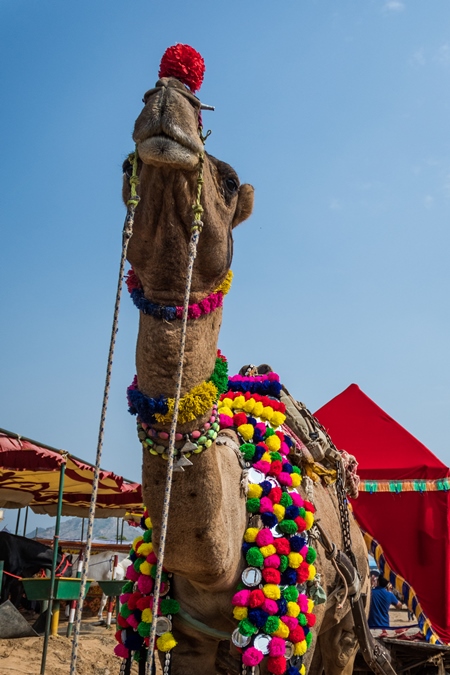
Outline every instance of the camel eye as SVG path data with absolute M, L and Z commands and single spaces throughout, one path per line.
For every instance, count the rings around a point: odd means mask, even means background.
M 238 185 L 236 181 L 232 178 L 228 178 L 225 180 L 225 184 L 228 190 L 232 193 L 236 192 L 238 189 Z

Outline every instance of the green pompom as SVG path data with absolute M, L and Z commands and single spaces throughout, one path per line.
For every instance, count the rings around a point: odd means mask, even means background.
M 136 572 L 140 573 L 140 568 L 141 564 L 146 560 L 142 558 L 140 558 L 139 557 L 134 561 L 133 566 Z
M 311 645 L 313 638 L 313 633 L 310 631 L 305 637 L 306 642 L 309 648 L 310 644 Z
M 228 388 L 228 364 L 220 358 L 216 358 L 215 367 L 213 372 L 209 380 L 217 387 L 219 394 L 225 393 Z
M 152 541 L 152 529 L 150 529 L 143 532 L 143 539 L 145 543 L 151 543 Z
M 296 602 L 298 598 L 299 594 L 299 593 L 298 589 L 294 586 L 287 586 L 282 592 L 283 596 L 286 600 L 288 602 Z
M 132 610 L 129 609 L 127 603 L 125 603 L 121 605 L 120 609 L 120 613 L 123 618 L 126 619 L 132 614 Z
M 278 525 L 279 529 L 283 532 L 290 535 L 294 534 L 298 531 L 298 527 L 294 520 L 287 519 L 286 520 L 282 520 Z
M 247 500 L 247 502 L 246 507 L 248 512 L 254 513 L 258 513 L 260 509 L 260 499 L 258 498 L 251 498 Z
M 306 617 L 304 613 L 300 613 L 298 616 L 298 620 L 300 625 L 302 626 L 306 626 L 307 625 L 307 621 Z
M 154 579 L 156 578 L 157 567 L 156 563 L 152 565 L 150 572 L 150 576 Z M 166 582 L 168 580 L 168 576 L 167 572 L 162 571 L 161 578 L 162 582 Z M 145 560 L 144 558 L 141 562 L 142 562 L 146 561 Z
M 128 593 L 133 593 L 134 589 L 134 582 L 130 581 L 127 581 L 124 585 L 122 589 L 122 592 L 123 594 Z
M 277 461 L 282 461 L 283 459 L 282 455 L 279 452 L 273 451 L 270 454 L 271 460 L 274 461 L 279 460 Z
M 242 635 L 249 636 L 254 634 L 258 632 L 258 628 L 253 624 L 246 618 L 242 620 L 241 620 L 238 625 L 239 631 Z
M 279 570 L 281 573 L 285 571 L 287 569 L 289 561 L 288 557 L 285 555 L 280 555 L 280 561 Z
M 140 622 L 137 627 L 137 631 L 141 637 L 147 637 L 150 635 L 151 627 L 151 623 L 144 622 Z
M 292 505 L 294 503 L 293 502 L 292 498 L 288 492 L 283 492 L 279 503 L 284 507 L 286 508 Z
M 170 598 L 161 600 L 161 611 L 163 615 L 173 614 L 171 615 L 178 613 L 180 609 L 180 605 L 178 601 Z
M 301 473 L 301 471 L 299 467 L 295 465 L 292 465 L 292 472 L 300 475 Z
M 267 427 L 264 435 L 264 439 L 266 439 L 271 436 L 275 434 L 275 432 L 273 428 L 269 427 Z
M 257 568 L 262 568 L 264 563 L 264 557 L 257 546 L 256 546 L 249 549 L 246 554 L 246 560 L 250 566 L 259 567 Z
M 253 459 L 255 452 L 255 445 L 250 443 L 245 443 L 240 446 L 240 449 L 246 461 L 250 461 Z
M 306 556 L 306 562 L 309 564 L 311 564 L 315 562 L 317 555 L 317 553 L 315 549 L 311 547 L 309 547 L 308 550 L 308 552 Z
M 273 633 L 277 630 L 278 630 L 280 623 L 280 618 L 276 616 L 269 616 L 265 624 L 264 629 L 264 633 L 269 634 L 269 635 Z
M 299 516 L 304 519 L 306 513 L 306 509 L 304 507 L 300 507 L 299 512 Z
M 141 656 L 140 651 L 135 651 L 133 655 L 133 659 L 135 662 L 139 662 L 141 660 Z M 139 631 L 139 628 L 138 629 Z

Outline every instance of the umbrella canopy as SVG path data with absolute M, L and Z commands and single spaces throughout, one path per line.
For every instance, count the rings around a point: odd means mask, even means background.
M 399 590 L 418 619 L 420 627 L 429 641 L 450 642 L 450 478 L 450 470 L 427 448 L 369 398 L 355 383 L 314 413 L 319 421 L 327 430 L 336 446 L 353 454 L 359 463 L 358 472 L 362 480 L 358 499 L 351 502 L 360 527 L 366 532 L 365 540 L 385 575 Z
M 3 430 L 0 434 L 0 507 L 11 508 L 20 508 L 28 503 L 34 512 L 56 515 L 58 498 L 59 474 L 62 463 L 66 463 L 62 514 L 67 515 L 84 517 L 88 516 L 95 467 L 69 454 L 18 436 Z M 112 472 L 100 470 L 98 492 L 96 507 L 96 517 L 123 516 L 127 510 L 142 511 L 142 494 L 140 484 L 128 481 Z

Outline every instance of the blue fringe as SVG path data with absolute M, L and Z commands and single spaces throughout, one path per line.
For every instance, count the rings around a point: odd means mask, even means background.
M 156 420 L 155 414 L 166 414 L 168 411 L 168 406 L 167 399 L 162 396 L 155 398 L 146 397 L 140 390 L 130 388 L 127 392 L 129 403 L 129 410 L 130 414 L 139 416 L 140 420 L 147 424 L 154 424 Z
M 282 386 L 279 381 L 270 381 L 270 380 L 251 382 L 240 381 L 234 382 L 229 380 L 228 385 L 229 390 L 234 392 L 237 391 L 245 393 L 246 392 L 279 398 Z
M 143 290 L 136 288 L 130 294 L 133 302 L 136 307 L 146 315 L 150 315 L 156 318 L 170 321 L 174 321 L 177 317 L 177 311 L 175 306 L 158 305 L 145 298 Z

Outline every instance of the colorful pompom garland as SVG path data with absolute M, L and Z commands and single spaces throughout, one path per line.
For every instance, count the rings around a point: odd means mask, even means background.
M 153 590 L 157 559 L 152 547 L 152 524 L 146 511 L 141 522 L 141 527 L 145 530 L 143 535 L 136 538 L 133 543 L 129 556 L 134 563 L 127 568 L 126 576 L 127 580 L 122 590 L 120 612 L 117 619 L 118 629 L 115 635 L 117 642 L 114 652 L 118 657 L 127 658 L 131 656 L 138 661 L 145 658 L 152 624 Z M 167 597 L 170 586 L 169 576 L 165 570 L 162 577 L 161 597 L 158 610 L 156 647 L 159 651 L 168 652 L 177 644 L 171 632 L 171 616 L 179 611 L 179 602 Z M 157 629 L 159 623 L 161 630 Z
M 181 320 L 183 313 L 183 306 L 160 305 L 145 298 L 144 292 L 141 283 L 132 267 L 127 274 L 125 279 L 129 293 L 135 306 L 146 315 L 150 315 L 158 319 L 169 321 Z M 194 320 L 211 313 L 223 305 L 223 298 L 230 290 L 233 274 L 231 270 L 229 270 L 225 279 L 216 290 L 198 303 L 188 305 L 188 320 Z
M 306 670 L 301 660 L 312 640 L 311 628 L 315 624 L 314 603 L 298 586 L 314 579 L 316 551 L 308 545 L 308 532 L 314 521 L 314 506 L 294 490 L 301 482 L 300 470 L 288 460 L 289 450 L 293 443 L 289 436 L 278 429 L 285 420 L 285 406 L 278 400 L 271 398 L 281 387 L 278 376 L 272 372 L 265 376 L 229 378 L 229 391 L 221 396 L 218 405 L 221 428 L 234 427 L 242 440 L 241 451 L 250 468 L 247 504 L 247 510 L 263 527 L 249 525 L 244 535 L 243 554 L 248 565 L 242 576 L 243 581 L 233 599 L 234 617 L 240 622 L 233 636 L 234 643 L 242 649 L 242 661 L 248 668 L 257 665 L 268 654 L 267 670 L 275 675 L 303 675 Z
M 228 379 L 227 371 L 228 367 L 226 359 L 218 351 L 214 371 L 208 380 L 196 386 L 180 399 L 179 405 L 178 424 L 185 424 L 205 415 L 211 409 L 221 393 L 226 391 Z M 159 424 L 170 424 L 172 418 L 174 403 L 174 399 L 161 396 L 154 398 L 148 397 L 138 389 L 137 375 L 127 391 L 130 414 L 139 416 L 140 421 L 148 425 Z

